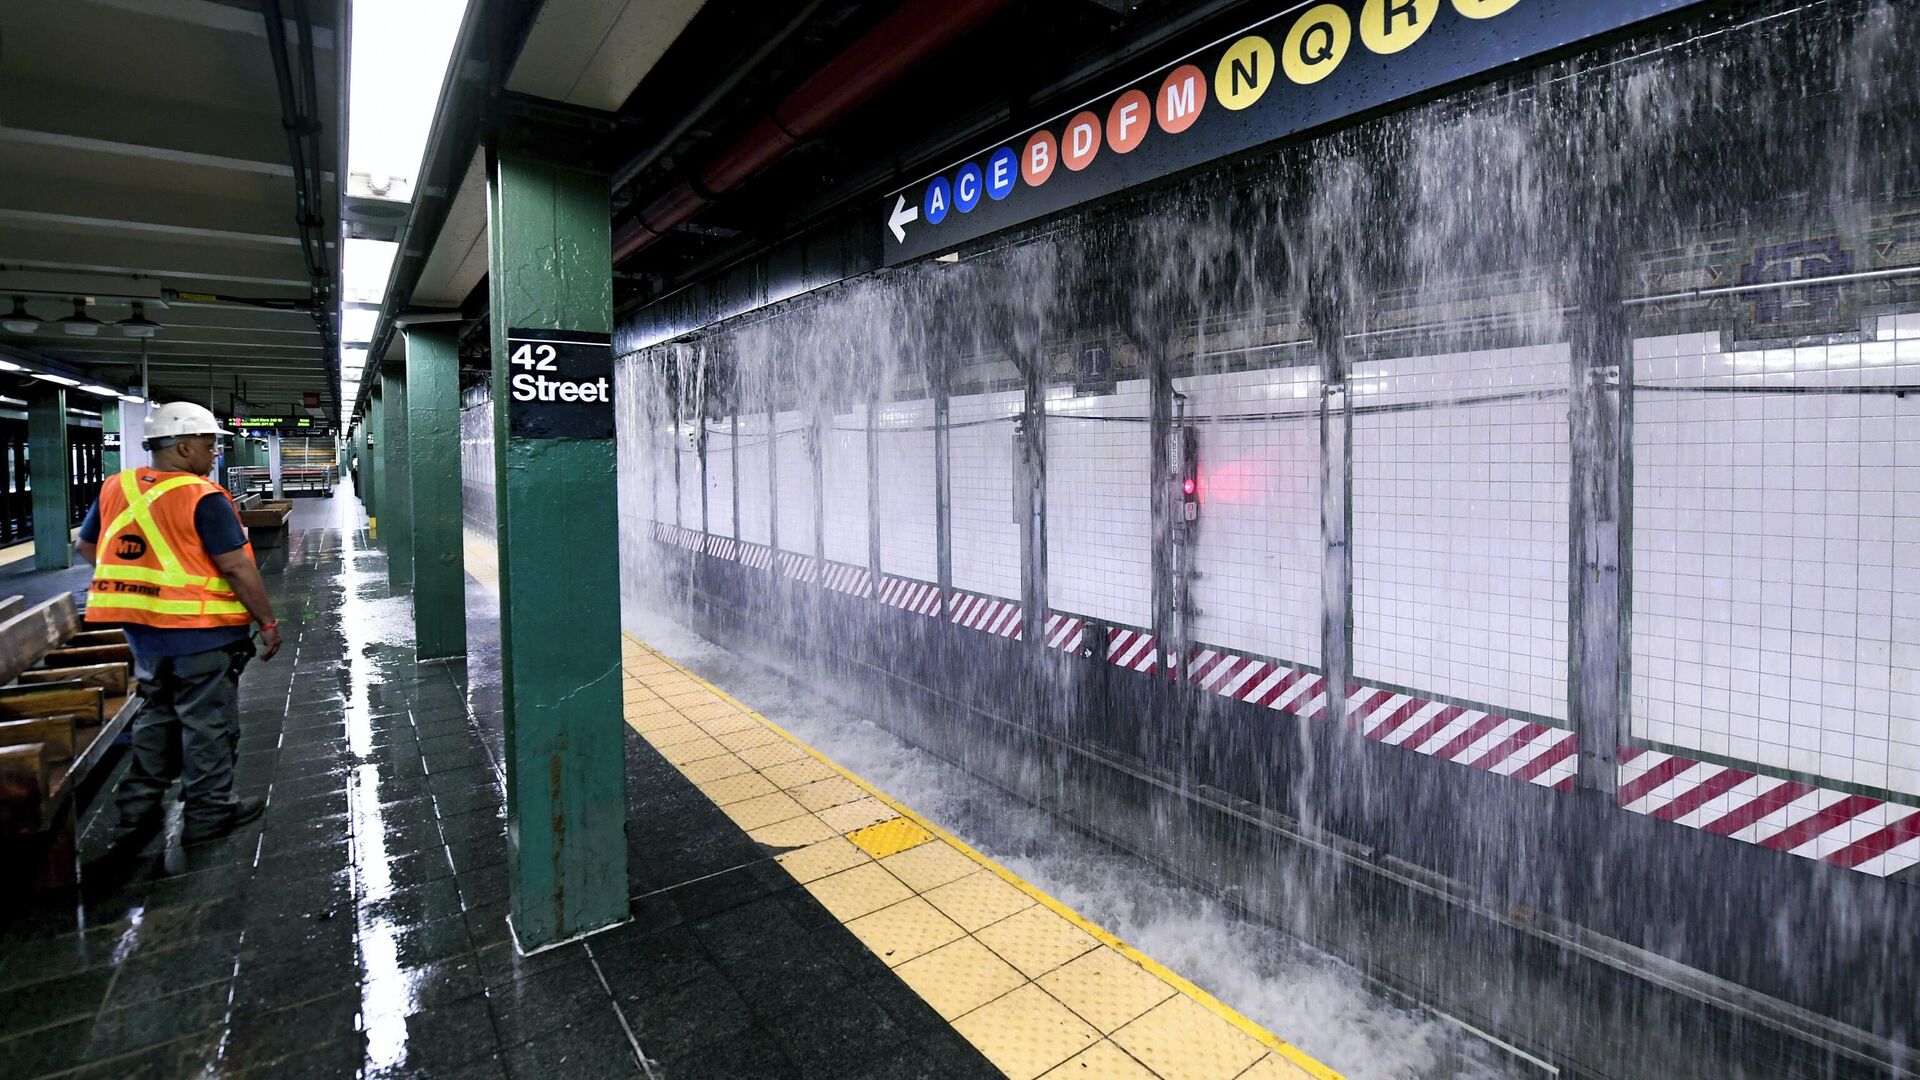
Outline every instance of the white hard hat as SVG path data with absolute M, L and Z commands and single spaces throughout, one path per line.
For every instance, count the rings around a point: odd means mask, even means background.
M 147 419 L 142 440 L 149 440 L 194 435 L 226 435 L 231 433 L 221 427 L 213 413 L 208 409 L 195 403 L 180 401 L 159 405 Z

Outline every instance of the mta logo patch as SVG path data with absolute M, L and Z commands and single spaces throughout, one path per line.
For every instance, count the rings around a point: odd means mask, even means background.
M 145 555 L 148 550 L 148 545 L 144 538 L 136 534 L 128 533 L 120 535 L 115 555 L 122 560 L 136 560 Z

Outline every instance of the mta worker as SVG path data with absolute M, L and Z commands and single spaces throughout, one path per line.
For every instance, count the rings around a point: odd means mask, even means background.
M 79 533 L 77 553 L 95 566 L 85 618 L 88 623 L 123 626 L 134 657 L 134 672 L 144 704 L 132 723 L 131 765 L 115 793 L 119 818 L 113 842 L 116 852 L 151 838 L 164 822 L 164 798 L 175 776 L 183 780 L 184 842 L 213 840 L 262 815 L 265 800 L 236 798 L 234 780 L 239 721 L 237 690 L 242 671 L 255 654 L 270 660 L 282 645 L 282 636 L 230 492 L 209 479 L 220 437 L 228 434 L 208 409 L 186 401 L 163 404 L 148 419 L 143 445 L 152 454 L 150 466 L 123 471 L 105 482 Z M 260 647 L 256 650 L 250 626 L 258 622 Z

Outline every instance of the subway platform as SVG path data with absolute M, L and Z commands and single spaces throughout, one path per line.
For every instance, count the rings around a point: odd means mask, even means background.
M 269 798 L 263 822 L 216 842 L 182 848 L 176 819 L 131 869 L 90 864 L 77 895 L 44 896 L 7 912 L 0 930 L 0 1074 L 9 1077 L 359 1076 L 932 1077 L 1326 1077 L 1334 1074 L 849 773 L 642 642 L 623 643 L 631 921 L 527 956 L 510 939 L 497 644 L 487 583 L 468 578 L 471 652 L 464 661 L 416 662 L 407 599 L 393 592 L 356 500 L 345 493 L 297 504 L 284 570 L 267 579 L 291 633 L 281 657 L 251 666 L 242 684 L 241 793 Z M 83 824 L 82 857 L 97 859 L 111 814 L 103 798 Z

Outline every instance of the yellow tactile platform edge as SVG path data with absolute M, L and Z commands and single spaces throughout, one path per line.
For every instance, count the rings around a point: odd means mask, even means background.
M 623 644 L 624 718 L 758 843 L 785 850 L 776 860 L 989 1059 L 1014 1080 L 1147 1077 L 1169 1080 L 1264 1080 L 1289 1077 L 1340 1078 L 1328 1068 L 844 769 L 729 695 L 628 634 Z

